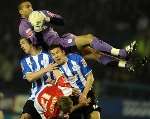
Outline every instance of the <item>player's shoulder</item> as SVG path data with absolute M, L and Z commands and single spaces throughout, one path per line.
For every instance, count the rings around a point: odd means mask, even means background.
M 46 51 L 42 50 L 41 53 L 42 54 L 49 56 L 52 56 Z
M 30 22 L 25 18 L 20 18 L 20 27 L 22 24 L 26 24 Z
M 76 53 L 69 53 L 67 56 L 71 58 L 79 57 L 83 57 L 82 56 Z
M 20 59 L 20 63 L 23 63 L 28 61 L 29 59 L 29 55 L 27 55 L 25 56 Z
M 46 51 L 42 51 L 41 54 L 43 54 L 45 56 L 50 57 L 48 58 L 53 59 L 51 55 L 51 54 Z
M 84 58 L 80 55 L 76 53 L 70 53 L 67 55 L 68 59 L 73 60 L 80 60 Z
M 39 92 L 44 91 L 48 91 L 46 90 L 54 85 L 51 84 L 47 84 L 43 86 L 42 87 Z
M 26 55 L 22 57 L 21 60 L 22 61 L 23 61 L 29 58 L 31 56 L 28 55 Z

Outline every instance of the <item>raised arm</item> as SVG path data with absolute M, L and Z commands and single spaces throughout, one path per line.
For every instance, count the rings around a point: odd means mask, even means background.
M 87 97 L 88 92 L 90 91 L 93 85 L 94 80 L 92 72 L 90 72 L 87 76 L 87 81 L 85 85 L 85 87 L 82 93 L 83 96 Z
M 63 17 L 59 15 L 46 10 L 42 10 L 42 11 L 46 16 L 47 17 L 51 18 L 50 19 L 50 23 L 54 24 L 55 25 L 64 25 L 64 21 Z
M 29 66 L 27 64 L 26 66 L 26 62 L 25 64 L 23 59 L 21 62 L 21 66 L 23 74 L 24 79 L 26 79 L 30 82 L 34 81 L 38 79 L 46 73 L 52 71 L 56 68 L 57 64 L 50 64 L 46 67 L 45 68 L 41 68 L 39 71 L 33 72 L 31 70 Z

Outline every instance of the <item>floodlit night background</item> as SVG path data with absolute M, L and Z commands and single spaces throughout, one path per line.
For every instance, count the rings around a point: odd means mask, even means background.
M 53 26 L 56 31 L 61 35 L 69 32 L 78 35 L 89 33 L 91 33 L 108 43 L 116 47 L 121 48 L 125 46 L 134 40 L 137 40 L 138 44 L 137 53 L 138 57 L 150 56 L 150 0 L 30 0 L 35 10 L 40 9 L 46 9 L 58 14 L 64 17 L 65 22 L 65 26 Z M 120 69 L 116 67 L 105 66 L 92 61 L 88 61 L 88 63 L 93 70 L 93 72 L 95 79 L 95 87 L 96 93 L 99 99 L 98 103 L 102 108 L 101 115 L 102 119 L 150 119 L 150 65 L 148 64 L 142 67 L 138 68 L 136 72 L 129 72 L 124 69 Z M 19 35 L 18 30 L 19 16 L 17 10 L 18 0 L 5 0 L 1 1 L 0 8 L 0 77 L 0 110 L 3 111 L 5 118 L 3 119 L 17 119 L 20 115 L 24 104 L 28 96 L 30 85 L 26 80 L 22 79 L 22 75 L 21 70 L 19 65 L 19 61 L 23 54 L 19 46 Z

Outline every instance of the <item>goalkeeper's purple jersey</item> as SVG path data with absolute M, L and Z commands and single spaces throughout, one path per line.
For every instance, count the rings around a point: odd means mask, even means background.
M 19 33 L 21 36 L 22 37 L 29 39 L 30 39 L 33 44 L 36 44 L 37 40 L 36 36 L 35 38 L 35 33 L 32 29 L 32 26 L 31 25 L 26 18 L 21 18 L 21 20 L 19 26 Z
M 19 27 L 19 33 L 21 36 L 31 40 L 32 43 L 35 44 L 37 43 L 38 38 L 36 38 L 35 33 L 33 30 L 33 28 L 30 22 L 25 18 L 21 18 L 20 24 Z M 47 26 L 45 23 L 44 27 L 46 28 L 43 32 L 42 30 L 43 38 L 48 45 L 54 44 L 58 44 L 57 41 L 59 39 L 60 39 L 59 35 L 57 34 L 50 25 L 51 24 L 47 24 Z M 63 23 L 63 18 L 59 15 L 55 14 L 45 10 L 42 10 L 43 13 L 48 17 L 50 17 L 50 21 L 51 19 L 50 23 L 58 25 L 62 25 L 64 22 Z

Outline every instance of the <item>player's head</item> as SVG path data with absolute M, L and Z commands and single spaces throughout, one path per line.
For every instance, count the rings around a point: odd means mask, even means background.
M 22 0 L 18 6 L 18 10 L 20 15 L 23 17 L 24 17 L 28 18 L 29 14 L 33 11 L 32 6 L 32 5 L 29 1 L 25 0 Z
M 64 96 L 60 98 L 58 102 L 58 104 L 61 110 L 64 114 L 69 113 L 72 111 L 73 106 L 73 102 L 70 97 L 66 96 Z
M 65 63 L 67 61 L 67 57 L 66 56 L 65 51 L 62 46 L 58 45 L 52 45 L 51 47 L 50 45 L 49 52 L 52 56 L 52 57 L 56 63 L 60 65 Z
M 30 54 L 31 50 L 33 47 L 32 43 L 30 42 L 31 41 L 25 38 L 20 38 L 20 46 L 23 51 L 27 54 Z

